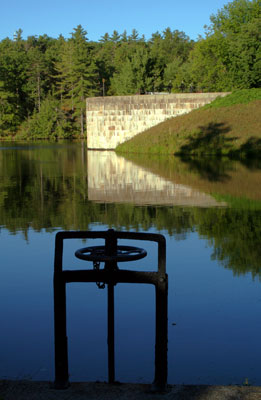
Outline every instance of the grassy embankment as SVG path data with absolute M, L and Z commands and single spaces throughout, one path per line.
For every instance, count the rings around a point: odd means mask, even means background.
M 223 98 L 218 98 L 208 105 L 202 107 L 187 114 L 169 119 L 137 135 L 130 140 L 118 146 L 116 152 L 135 153 L 168 154 L 187 155 L 226 155 L 238 157 L 251 156 L 261 157 L 261 89 L 241 89 Z

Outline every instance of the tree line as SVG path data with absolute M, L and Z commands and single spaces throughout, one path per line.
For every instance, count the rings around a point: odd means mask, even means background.
M 23 40 L 21 28 L 17 31 L 12 39 L 6 38 L 0 42 L 0 138 L 9 138 L 15 136 L 22 139 L 65 138 L 84 137 L 85 125 L 85 98 L 90 96 L 143 94 L 153 92 L 194 92 L 229 91 L 239 88 L 261 87 L 261 0 L 234 0 L 226 5 L 214 15 L 210 16 L 210 24 L 206 29 L 205 36 L 193 41 L 184 32 L 167 28 L 162 33 L 156 32 L 147 40 L 134 29 L 129 36 L 126 31 L 120 34 L 115 30 L 111 35 L 106 33 L 96 42 L 88 40 L 87 33 L 80 24 L 75 28 L 68 39 L 61 35 L 57 38 L 52 38 L 46 35 L 28 37 Z

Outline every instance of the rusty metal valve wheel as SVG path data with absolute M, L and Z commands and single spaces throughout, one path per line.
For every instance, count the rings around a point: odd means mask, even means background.
M 113 261 L 117 262 L 121 262 L 132 261 L 144 258 L 147 254 L 147 251 L 141 248 L 129 246 L 117 246 L 117 254 L 113 255 L 109 255 L 105 254 L 105 246 L 94 246 L 92 247 L 88 247 L 80 249 L 75 252 L 75 256 L 80 259 L 89 261 L 106 262 Z

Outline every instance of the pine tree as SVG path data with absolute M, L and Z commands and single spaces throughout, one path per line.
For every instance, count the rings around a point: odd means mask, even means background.
M 117 30 L 114 30 L 112 36 L 110 38 L 112 42 L 117 43 L 119 42 L 121 37 Z
M 67 108 L 69 104 L 70 106 L 72 118 L 74 118 L 80 125 L 81 136 L 84 137 L 85 105 L 85 98 L 89 96 L 93 96 L 98 93 L 99 87 L 97 68 L 94 62 L 94 57 L 92 57 L 92 48 L 86 36 L 87 33 L 80 24 L 74 30 L 69 40 L 65 42 L 63 47 L 60 61 L 57 63 L 56 68 L 58 73 L 57 76 L 59 80 L 60 91 L 60 95 Z
M 7 38 L 0 42 L 0 90 L 1 114 L 0 118 L 1 120 L 0 124 L 2 129 L 8 132 L 15 132 L 22 121 L 26 114 L 27 98 L 24 89 L 26 78 L 25 70 L 26 64 L 26 55 L 23 41 L 22 40 L 20 31 L 20 35 L 15 42 Z

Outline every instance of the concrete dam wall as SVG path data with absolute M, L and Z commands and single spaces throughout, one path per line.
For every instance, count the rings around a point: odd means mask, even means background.
M 226 95 L 229 93 L 183 93 L 179 94 L 147 95 L 121 96 L 87 98 L 86 103 L 87 139 L 87 145 L 89 149 L 115 149 L 117 145 L 130 139 L 137 134 L 169 118 L 184 114 L 211 102 L 217 97 Z

